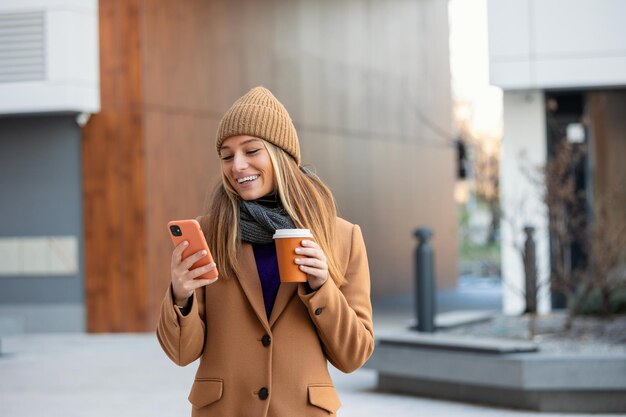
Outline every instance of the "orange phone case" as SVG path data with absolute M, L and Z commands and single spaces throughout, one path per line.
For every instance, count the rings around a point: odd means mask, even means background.
M 188 241 L 189 245 L 182 253 L 183 260 L 189 256 L 203 249 L 207 251 L 207 256 L 203 257 L 192 265 L 191 270 L 208 264 L 213 262 L 213 258 L 208 246 L 202 230 L 199 223 L 195 220 L 178 220 L 168 222 L 168 230 L 173 243 L 177 246 L 184 241 Z M 196 278 L 196 279 L 209 278 L 214 278 L 218 276 L 218 271 L 215 269 Z

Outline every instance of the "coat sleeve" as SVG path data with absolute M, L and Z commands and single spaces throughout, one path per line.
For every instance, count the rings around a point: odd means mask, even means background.
M 359 226 L 353 225 L 349 259 L 345 275 L 346 283 L 339 289 L 332 279 L 328 279 L 318 290 L 310 294 L 306 294 L 305 285 L 300 285 L 298 290 L 299 296 L 306 306 L 310 316 L 316 327 L 329 361 L 338 369 L 343 372 L 350 373 L 361 367 L 372 354 L 374 347 L 374 340 L 370 294 L 370 277 L 365 245 Z
M 196 290 L 190 301 L 192 304 L 190 312 L 184 317 L 180 311 L 174 304 L 172 293 L 171 284 L 162 302 L 161 307 L 159 321 L 157 327 L 157 338 L 162 348 L 169 358 L 175 363 L 180 366 L 185 366 L 194 361 L 201 356 L 204 346 L 206 331 L 204 312 L 204 286 Z

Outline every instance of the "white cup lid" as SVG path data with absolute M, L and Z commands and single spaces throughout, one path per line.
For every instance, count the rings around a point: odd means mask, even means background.
M 310 229 L 277 229 L 274 235 L 273 234 L 273 239 L 284 238 L 292 238 L 296 237 L 309 238 L 313 238 L 312 233 L 311 235 Z

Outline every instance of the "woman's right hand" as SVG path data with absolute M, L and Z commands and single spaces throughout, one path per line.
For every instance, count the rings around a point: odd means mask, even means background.
M 218 277 L 210 279 L 195 279 L 199 276 L 211 271 L 216 268 L 216 263 L 211 263 L 207 265 L 190 270 L 193 264 L 207 255 L 206 251 L 202 250 L 191 255 L 182 261 L 182 254 L 188 245 L 188 241 L 184 241 L 176 246 L 172 254 L 171 265 L 171 280 L 173 292 L 174 303 L 179 306 L 187 306 L 188 300 L 193 294 L 195 289 L 212 284 L 217 281 Z

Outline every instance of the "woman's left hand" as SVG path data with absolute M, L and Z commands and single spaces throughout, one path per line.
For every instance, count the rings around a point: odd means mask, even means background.
M 298 264 L 300 269 L 307 274 L 308 284 L 314 291 L 320 288 L 326 281 L 329 275 L 327 261 L 326 257 L 319 245 L 315 242 L 310 240 L 303 240 L 301 243 L 301 247 L 295 249 L 296 254 L 307 256 L 304 258 L 296 258 L 294 263 Z

